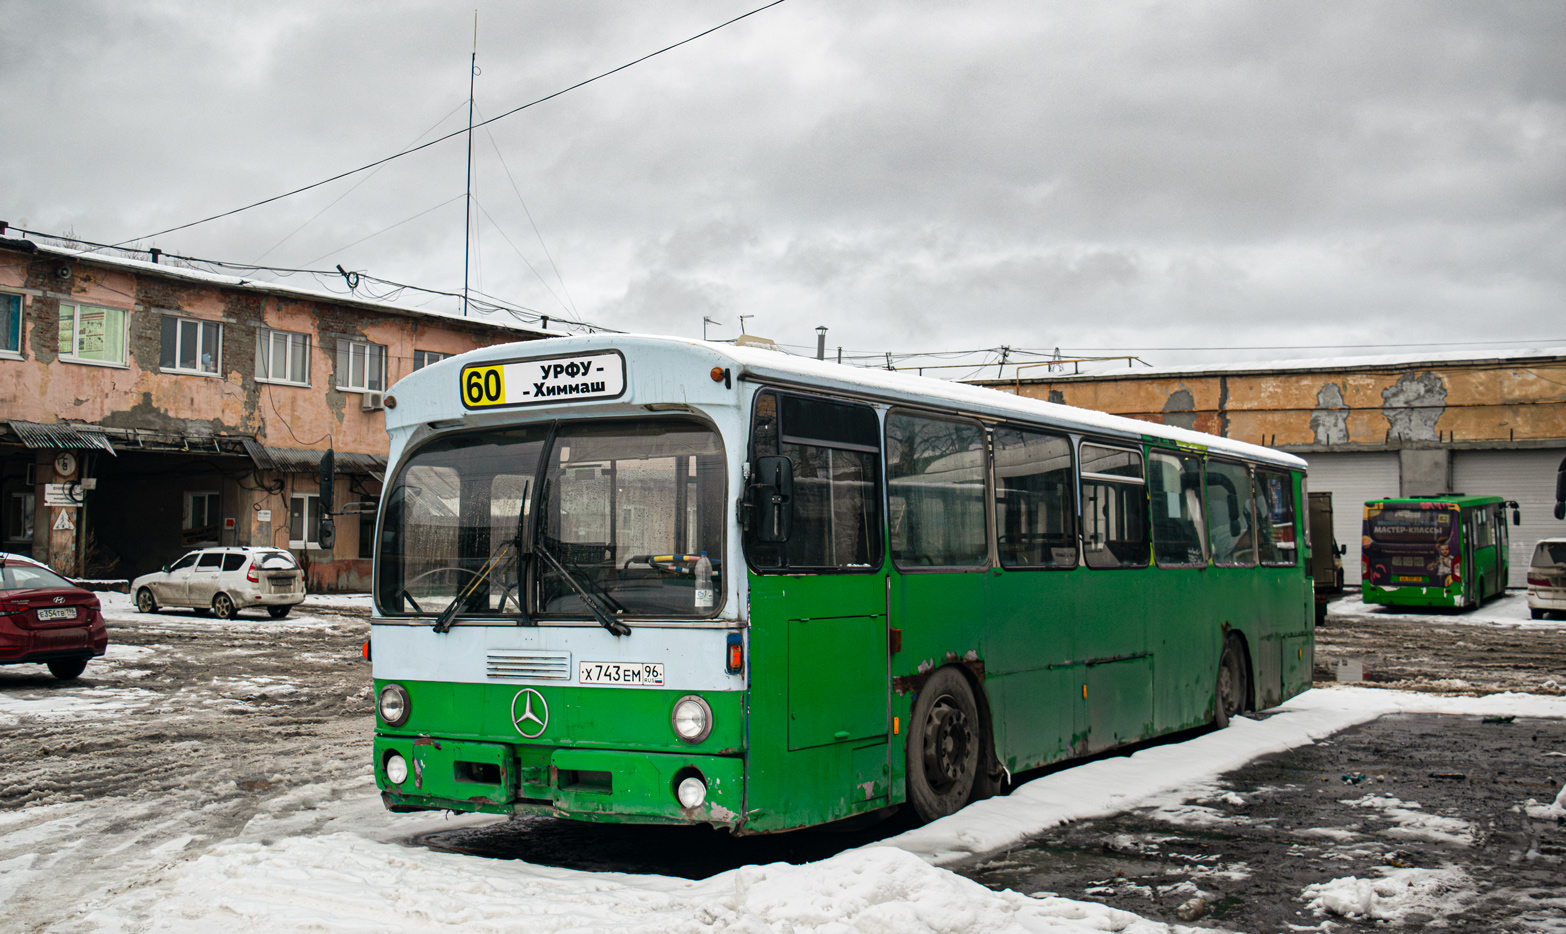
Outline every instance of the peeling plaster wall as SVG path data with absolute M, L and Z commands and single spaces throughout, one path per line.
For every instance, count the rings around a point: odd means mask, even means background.
M 1437 441 L 1436 425 L 1445 409 L 1446 389 L 1440 377 L 1430 371 L 1417 375 L 1404 373 L 1395 384 L 1382 391 L 1384 414 L 1388 422 L 1387 441 Z
M 363 340 L 387 347 L 387 387 L 412 371 L 414 350 L 452 354 L 533 336 L 475 321 L 434 319 L 247 287 L 187 280 L 156 271 L 0 249 L 0 290 L 23 294 L 22 360 L 0 358 L 0 419 L 50 423 L 63 421 L 190 436 L 251 436 L 272 447 L 323 449 L 382 455 L 389 449 L 381 411 L 362 411 L 362 393 L 337 390 L 336 357 L 339 340 Z M 106 479 L 93 527 L 105 556 L 121 555 L 124 573 L 144 571 L 188 550 L 180 540 L 184 496 L 195 484 L 222 491 L 223 514 L 237 521 L 224 543 L 288 545 L 290 495 L 317 492 L 314 476 L 262 474 L 246 458 L 139 452 L 106 462 L 97 473 Z M 126 311 L 126 358 L 123 365 L 94 365 L 57 359 L 59 305 L 72 302 Z M 162 322 L 170 315 L 222 325 L 218 375 L 162 371 Z M 333 551 L 295 549 L 310 563 L 313 589 L 366 590 L 371 562 L 359 557 L 359 523 L 343 516 Z M 257 339 L 262 328 L 306 334 L 310 339 L 309 386 L 268 383 L 256 378 Z M 64 569 L 82 542 L 77 532 L 51 530 L 52 513 L 39 502 L 32 552 Z M 339 476 L 338 504 L 377 497 L 379 487 L 367 478 Z M 6 471 L 19 471 L 23 456 L 46 464 L 53 456 L 16 447 L 5 450 Z M 150 459 L 156 468 L 132 472 L 122 461 Z
M 0 287 L 33 292 L 24 296 L 23 361 L 0 360 L 0 395 L 7 417 L 36 422 L 72 421 L 118 428 L 203 434 L 253 435 L 266 445 L 383 454 L 389 449 L 381 412 L 361 410 L 361 394 L 337 390 L 336 351 L 339 339 L 362 340 L 387 346 L 387 386 L 411 372 L 415 348 L 452 354 L 528 336 L 476 323 L 420 319 L 332 303 L 94 266 L 88 263 L 0 250 Z M 56 354 L 59 307 L 64 301 L 127 311 L 126 359 L 124 366 L 103 366 L 59 361 Z M 163 318 L 170 315 L 222 324 L 221 363 L 218 376 L 163 372 L 160 366 Z M 309 387 L 262 382 L 256 379 L 257 333 L 262 327 L 311 335 Z
M 1344 401 L 1342 387 L 1335 383 L 1327 382 L 1317 396 L 1318 408 L 1312 412 L 1310 425 L 1314 435 L 1315 443 L 1323 445 L 1341 445 L 1349 442 L 1349 431 L 1347 421 L 1349 413 L 1349 408 Z
M 1169 375 L 1078 377 L 1016 382 L 978 382 L 1024 395 L 1166 424 L 1176 424 L 1239 440 L 1299 448 L 1395 449 L 1410 445 L 1551 442 L 1566 440 L 1566 359 L 1550 357 L 1534 361 L 1491 361 L 1315 370 Z

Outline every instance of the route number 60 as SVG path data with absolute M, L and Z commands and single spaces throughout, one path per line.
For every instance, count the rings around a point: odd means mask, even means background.
M 479 406 L 503 404 L 506 400 L 504 374 L 504 368 L 500 366 L 484 366 L 465 369 L 462 376 L 462 390 L 465 402 L 470 406 Z

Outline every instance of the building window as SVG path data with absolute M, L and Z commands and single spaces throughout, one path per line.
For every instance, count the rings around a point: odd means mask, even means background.
M 312 548 L 319 548 L 316 538 L 321 515 L 318 496 L 314 494 L 294 494 L 290 502 L 289 529 L 290 547 L 295 549 Z
M 337 352 L 337 388 L 343 391 L 366 392 L 380 392 L 386 388 L 386 350 L 385 346 L 364 342 L 339 340 Z
M 257 379 L 264 382 L 286 383 L 309 386 L 309 367 L 310 335 L 260 328 L 258 332 L 257 361 Z
M 200 544 L 217 543 L 220 520 L 219 516 L 221 509 L 221 494 L 217 492 L 201 491 L 184 493 L 184 509 L 181 539 L 183 545 L 190 546 Z
M 31 491 L 13 492 L 8 496 L 6 504 L 6 538 L 13 542 L 31 541 L 34 536 L 35 493 Z
M 121 309 L 62 303 L 59 309 L 58 350 L 60 358 L 73 362 L 125 365 L 126 313 Z
M 430 365 L 453 356 L 453 354 L 419 350 L 415 350 L 413 358 L 413 370 L 416 371 Z
M 216 376 L 220 370 L 221 340 L 221 323 L 164 316 L 162 320 L 162 343 L 160 367 L 165 372 L 173 371 Z
M 21 331 L 22 327 L 21 306 L 21 297 L 17 295 L 0 294 L 0 355 L 21 355 Z

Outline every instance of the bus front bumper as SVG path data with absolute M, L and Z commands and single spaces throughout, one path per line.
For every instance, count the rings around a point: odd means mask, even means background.
M 375 776 L 387 809 L 398 811 L 438 809 L 499 814 L 542 814 L 588 821 L 634 823 L 699 823 L 739 830 L 744 818 L 744 761 L 743 757 L 538 746 L 378 734 L 374 741 Z M 685 807 L 678 798 L 680 784 L 693 777 L 705 785 L 701 803 Z M 401 782 L 392 782 L 388 769 L 406 774 Z M 393 757 L 402 759 L 400 770 Z

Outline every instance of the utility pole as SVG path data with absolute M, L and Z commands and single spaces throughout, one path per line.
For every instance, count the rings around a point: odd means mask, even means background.
M 467 170 L 464 250 L 463 310 L 463 315 L 467 316 L 469 308 L 469 280 L 470 246 L 472 225 L 471 216 L 472 155 L 473 145 L 472 135 L 474 114 L 474 88 L 477 71 L 476 58 L 477 24 L 478 15 L 475 9 L 474 24 L 473 52 L 470 64 L 470 85 L 469 116 L 467 136 Z

